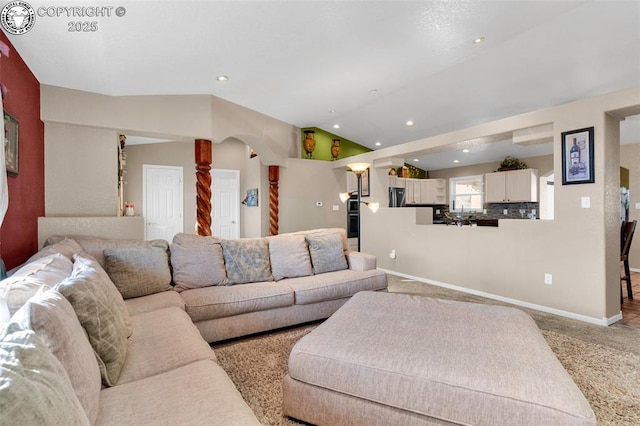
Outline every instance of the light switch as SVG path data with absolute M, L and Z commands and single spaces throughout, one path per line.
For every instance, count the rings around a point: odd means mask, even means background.
M 640 210 L 640 203 L 635 203 L 635 208 L 636 210 Z
M 590 197 L 586 196 L 581 198 L 581 207 L 587 209 L 585 208 L 590 208 Z

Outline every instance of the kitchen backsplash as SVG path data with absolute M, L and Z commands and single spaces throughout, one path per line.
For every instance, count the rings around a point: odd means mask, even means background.
M 486 214 L 478 215 L 476 216 L 479 217 L 489 219 L 530 219 L 529 215 L 535 210 L 535 218 L 539 218 L 539 202 L 523 202 L 521 203 L 489 203 L 485 204 Z M 506 216 L 504 213 L 505 209 L 507 212 Z

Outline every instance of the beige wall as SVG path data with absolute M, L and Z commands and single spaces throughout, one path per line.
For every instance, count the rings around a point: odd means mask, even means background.
M 118 135 L 116 131 L 79 126 L 51 123 L 45 123 L 45 216 L 116 216 L 118 211 L 117 192 L 117 151 Z

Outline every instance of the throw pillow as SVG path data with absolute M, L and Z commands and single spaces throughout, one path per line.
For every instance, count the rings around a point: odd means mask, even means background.
M 173 240 L 173 244 L 177 244 L 185 246 L 204 245 L 214 245 L 220 243 L 220 239 L 216 237 L 210 236 L 202 236 L 193 234 L 179 233 L 174 236 Z
M 278 235 L 280 236 L 267 237 L 270 257 L 272 275 L 276 281 L 286 278 L 308 276 L 313 274 L 307 243 L 303 235 Z
M 25 329 L 31 329 L 41 338 L 48 349 L 60 362 L 64 368 L 73 388 L 91 423 L 95 422 L 99 409 L 99 401 L 101 386 L 101 376 L 95 354 L 79 321 L 70 303 L 58 292 L 52 289 L 47 290 L 43 288 L 34 296 L 14 315 L 13 320 Z
M 81 324 L 87 333 L 89 340 L 97 356 L 103 383 L 108 386 L 112 386 L 116 384 L 126 357 L 127 341 L 127 332 L 124 313 L 126 309 L 121 295 L 107 275 L 100 267 L 94 259 L 89 256 L 81 254 L 76 256 L 72 276 L 60 283 L 55 287 L 71 304 Z
M 104 249 L 105 269 L 110 278 L 125 299 L 139 297 L 161 292 L 171 290 L 171 274 L 167 252 L 159 247 L 122 247 L 124 248 Z
M 72 262 L 74 255 L 83 251 L 82 249 L 75 240 L 68 238 L 64 238 L 56 243 L 51 245 L 47 245 L 40 250 L 32 256 L 28 261 L 29 262 L 36 260 L 54 253 L 58 253 L 62 254 L 66 257 Z
M 173 280 L 175 284 L 175 290 L 179 291 L 217 285 L 223 285 L 227 283 L 227 278 L 221 244 L 203 244 L 199 246 L 193 245 L 189 246 L 175 243 L 171 245 L 171 262 L 173 269 Z
M 91 424 L 75 393 L 63 367 L 33 330 L 22 330 L 17 323 L 8 323 L 0 334 L 0 403 L 0 413 L 4 424 L 21 425 L 87 425 Z
M 271 273 L 270 267 L 268 243 L 265 238 L 241 238 L 243 239 L 223 240 L 221 242 L 228 280 L 230 284 L 239 284 L 253 282 L 273 281 L 273 277 Z
M 314 274 L 316 274 L 347 269 L 348 267 L 342 244 L 342 238 L 339 232 L 329 232 L 307 235 L 305 237 L 308 244 Z
M 59 253 L 54 253 L 28 263 L 15 272 L 12 276 L 0 282 L 0 295 L 3 294 L 11 316 L 30 298 L 38 292 L 41 287 L 53 287 L 60 282 L 69 277 L 73 269 L 73 265 L 71 261 L 63 255 Z

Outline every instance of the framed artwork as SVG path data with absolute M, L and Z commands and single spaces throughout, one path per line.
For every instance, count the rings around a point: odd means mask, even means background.
M 369 173 L 370 169 L 368 167 L 363 173 L 361 177 L 362 178 L 361 187 L 361 195 L 362 197 L 366 197 L 370 195 L 369 184 L 370 186 L 370 177 Z
M 246 201 L 246 205 L 249 207 L 257 207 L 258 205 L 258 190 L 259 189 L 256 188 L 252 189 L 248 189 L 247 192 Z
M 594 127 L 564 132 L 562 134 L 562 185 L 574 184 L 595 183 L 594 168 Z
M 7 172 L 11 175 L 18 175 L 19 171 L 19 123 L 12 115 L 5 111 L 4 112 L 4 121 L 5 133 L 4 137 L 5 159 Z

